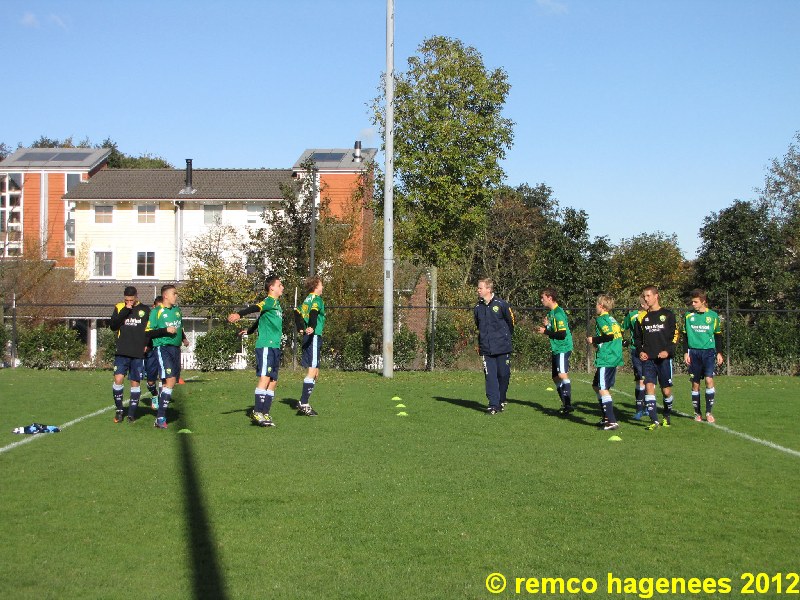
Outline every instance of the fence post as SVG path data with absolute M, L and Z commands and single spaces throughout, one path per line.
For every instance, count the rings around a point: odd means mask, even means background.
M 591 325 L 591 299 L 589 295 L 587 289 L 587 295 L 586 302 L 587 300 L 586 314 L 587 318 L 586 323 L 586 337 L 591 335 L 590 331 Z M 591 373 L 592 346 L 585 341 L 586 353 L 586 365 L 587 373 Z
M 731 364 L 730 346 L 731 340 L 731 332 L 730 309 L 730 303 L 729 292 L 730 291 L 726 290 L 726 337 L 726 350 L 727 372 L 728 375 L 732 375 Z
M 14 290 L 12 293 L 12 335 L 11 358 L 12 367 L 16 367 L 17 349 L 18 340 L 17 337 L 17 311 L 16 294 Z

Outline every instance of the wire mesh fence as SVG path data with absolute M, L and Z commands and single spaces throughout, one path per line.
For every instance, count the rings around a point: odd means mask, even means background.
M 480 369 L 478 350 L 472 306 L 438 306 L 435 311 L 429 306 L 396 306 L 393 354 L 395 370 L 460 369 Z M 724 309 L 719 312 L 723 325 L 725 363 L 720 372 L 731 374 L 800 374 L 800 310 L 758 310 Z M 97 305 L 53 304 L 20 304 L 3 313 L 4 365 L 20 365 L 19 342 L 30 328 L 44 323 L 48 326 L 59 323 L 73 330 L 85 347 L 77 366 L 106 367 L 113 361 L 114 337 L 108 326 L 113 307 Z M 382 370 L 382 305 L 342 306 L 327 306 L 321 367 L 348 370 Z M 549 340 L 535 331 L 548 311 L 542 306 L 513 307 L 516 319 L 512 368 L 520 370 L 550 371 Z M 195 354 L 196 342 L 211 331 L 220 328 L 248 329 L 248 318 L 232 326 L 224 317 L 238 306 L 183 306 L 184 328 L 190 344 L 184 351 L 184 368 L 206 368 Z M 574 344 L 571 360 L 572 370 L 593 371 L 593 352 L 585 337 L 594 333 L 594 302 L 589 305 L 567 307 Z M 255 339 L 252 335 L 229 339 L 218 351 L 232 358 L 222 362 L 230 368 L 245 368 L 251 364 Z M 295 331 L 292 310 L 284 309 L 283 361 L 287 367 L 299 365 L 299 338 Z M 676 372 L 685 372 L 680 345 L 675 362 Z M 611 312 L 621 324 L 626 310 L 616 310 Z M 680 322 L 686 307 L 672 307 Z M 631 368 L 628 357 L 622 371 Z

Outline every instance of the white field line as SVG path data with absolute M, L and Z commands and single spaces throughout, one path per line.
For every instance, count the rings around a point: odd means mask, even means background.
M 716 423 L 708 423 L 706 424 L 724 432 L 739 437 L 748 441 L 762 445 L 796 457 L 800 458 L 800 451 L 784 447 L 767 440 L 762 439 L 742 433 Z M 631 394 L 615 388 L 612 395 L 620 394 L 632 398 L 636 397 Z M 686 417 L 692 417 L 694 416 L 676 410 L 672 410 L 677 414 Z M 590 386 L 592 382 L 584 380 L 577 380 Z
M 29 443 L 39 438 L 46 437 L 55 434 L 39 434 L 31 435 L 23 434 L 26 436 L 21 440 L 0 448 L 0 454 L 27 443 Z M 109 411 L 116 408 L 112 405 L 96 411 L 90 414 L 85 415 L 68 422 L 58 427 L 62 430 L 73 425 L 90 418 Z

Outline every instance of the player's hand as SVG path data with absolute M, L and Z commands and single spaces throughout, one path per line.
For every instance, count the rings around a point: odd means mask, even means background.
M 684 358 L 685 364 L 689 365 L 691 364 L 691 360 L 690 356 L 688 352 L 686 352 L 684 356 Z
M 166 329 L 166 331 L 170 334 L 175 334 L 177 330 L 176 327 L 172 326 L 168 326 Z
M 234 323 L 240 320 L 241 316 L 237 313 L 232 313 L 228 315 L 227 319 L 229 323 Z
M 188 338 L 184 339 L 183 339 L 182 343 L 183 345 L 188 347 L 190 343 Z
M 310 327 L 307 327 L 304 331 L 305 334 L 310 335 L 313 333 L 314 329 Z
M 660 351 L 662 352 L 659 352 L 658 357 L 660 359 L 665 359 L 669 357 L 669 356 L 668 352 L 664 351 Z
M 645 352 L 640 352 L 640 360 L 645 361 L 649 360 L 649 355 Z
M 537 331 L 540 334 L 544 334 L 546 330 L 546 328 L 544 327 L 539 327 L 538 326 Z
M 586 342 L 591 345 L 592 343 L 593 345 L 593 337 L 589 336 L 586 338 Z
M 717 365 L 720 366 L 723 364 L 724 360 L 722 353 L 717 353 L 716 362 Z

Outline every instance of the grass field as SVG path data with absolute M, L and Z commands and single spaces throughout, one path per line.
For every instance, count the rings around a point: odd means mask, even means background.
M 187 373 L 171 407 L 168 431 L 154 430 L 149 407 L 141 407 L 137 423 L 112 423 L 110 373 L 4 370 L 0 379 L 0 598 L 375 598 L 608 597 L 608 572 L 622 581 L 614 598 L 650 598 L 648 578 L 728 578 L 731 592 L 651 594 L 663 598 L 726 598 L 742 596 L 748 573 L 765 573 L 751 598 L 799 597 L 800 584 L 787 574 L 800 572 L 800 429 L 800 379 L 718 377 L 717 426 L 676 417 L 671 429 L 649 432 L 632 419 L 632 386 L 625 375 L 615 396 L 622 443 L 592 425 L 599 419 L 588 373 L 573 373 L 573 391 L 580 409 L 569 418 L 557 417 L 558 401 L 546 374 L 513 373 L 507 412 L 491 418 L 478 410 L 485 405 L 481 372 L 398 373 L 391 381 L 369 373 L 323 372 L 312 401 L 320 417 L 297 417 L 288 404 L 299 397 L 302 373 L 283 372 L 272 414 L 278 426 L 269 430 L 251 426 L 244 413 L 252 401 L 255 378 L 249 373 Z M 59 425 L 105 410 L 26 444 L 11 429 L 34 422 Z M 583 578 L 584 593 L 533 593 L 542 578 Z M 504 574 L 509 586 L 497 596 L 486 591 L 486 578 L 492 573 Z M 691 413 L 687 379 L 676 383 L 676 408 Z

